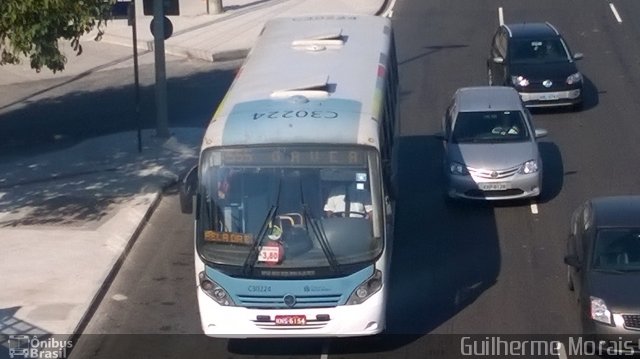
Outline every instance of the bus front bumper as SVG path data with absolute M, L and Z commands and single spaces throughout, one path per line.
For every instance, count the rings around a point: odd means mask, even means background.
M 296 337 L 343 337 L 375 335 L 383 331 L 385 327 L 385 304 L 383 295 L 385 287 L 360 305 L 347 305 L 325 308 L 283 309 L 259 309 L 231 306 L 221 306 L 198 288 L 198 300 L 202 327 L 205 335 L 212 337 L 223 338 Z M 287 321 L 299 323 L 296 325 L 282 325 Z

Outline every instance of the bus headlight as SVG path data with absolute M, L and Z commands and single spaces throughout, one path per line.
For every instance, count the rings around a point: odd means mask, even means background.
M 211 280 L 206 276 L 205 272 L 200 272 L 198 276 L 200 288 L 210 297 L 219 304 L 225 306 L 235 306 L 235 304 L 227 292 L 220 286 L 215 282 Z
M 382 287 L 382 273 L 380 270 L 376 270 L 374 274 L 356 288 L 347 301 L 346 305 L 352 305 L 361 304 L 374 294 L 378 292 Z

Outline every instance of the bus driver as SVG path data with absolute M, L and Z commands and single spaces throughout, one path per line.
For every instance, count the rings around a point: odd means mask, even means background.
M 364 188 L 364 183 L 353 183 L 335 187 L 331 192 L 324 207 L 324 210 L 327 217 L 344 217 L 369 218 L 372 208 L 369 191 Z

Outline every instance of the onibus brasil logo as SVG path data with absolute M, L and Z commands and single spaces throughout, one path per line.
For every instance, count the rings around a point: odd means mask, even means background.
M 51 337 L 46 339 L 35 336 L 30 337 L 29 335 L 9 335 L 8 341 L 9 347 L 9 354 L 10 358 L 15 358 L 19 357 L 23 358 L 38 359 L 43 358 L 62 359 L 67 357 L 68 350 L 72 348 L 73 345 L 71 341 L 67 340 L 59 340 Z

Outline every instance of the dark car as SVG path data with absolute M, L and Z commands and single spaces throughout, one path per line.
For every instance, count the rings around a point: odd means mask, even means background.
M 602 197 L 587 201 L 574 212 L 571 221 L 571 229 L 567 244 L 567 255 L 564 260 L 567 265 L 568 283 L 569 289 L 575 291 L 578 301 L 584 334 L 593 336 L 595 343 L 600 343 L 601 349 L 612 350 L 616 353 L 634 351 L 639 353 L 640 325 L 640 196 L 626 196 Z
M 530 23 L 506 24 L 500 26 L 493 37 L 489 57 L 487 61 L 488 81 L 490 85 L 502 85 L 515 87 L 527 107 L 571 106 L 575 109 L 579 109 L 583 101 L 583 75 L 578 71 L 575 61 L 584 57 L 581 53 L 572 54 L 566 42 L 556 28 L 548 22 L 541 23 Z

